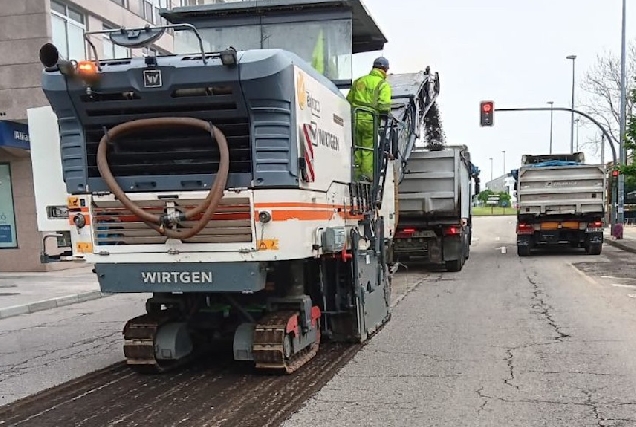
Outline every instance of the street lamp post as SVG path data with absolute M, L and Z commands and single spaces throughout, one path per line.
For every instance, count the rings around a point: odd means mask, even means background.
M 565 58 L 572 61 L 572 78 L 571 101 L 571 109 L 574 110 L 575 99 L 575 61 L 577 57 L 576 55 L 570 55 Z M 570 146 L 570 153 L 574 153 L 574 111 L 571 111 L 571 125 Z
M 503 158 L 503 175 L 506 175 L 506 163 L 505 150 L 502 150 Z
M 489 158 L 490 162 L 490 180 L 492 183 L 493 179 L 493 158 L 491 157 Z
M 622 21 L 621 44 L 621 77 L 620 122 L 620 137 L 619 141 L 620 161 L 620 165 L 625 165 L 627 160 L 627 155 L 624 141 L 626 128 L 626 0 L 622 0 Z M 618 177 L 617 190 L 618 194 L 617 201 L 617 224 L 624 224 L 624 176 L 621 172 Z
M 550 131 L 549 150 L 549 154 L 552 154 L 553 150 L 553 106 L 554 102 L 552 101 L 548 101 L 550 102 L 546 102 L 550 105 Z
M 576 125 L 576 150 L 578 153 L 579 149 L 579 130 L 580 120 L 578 117 L 575 121 Z

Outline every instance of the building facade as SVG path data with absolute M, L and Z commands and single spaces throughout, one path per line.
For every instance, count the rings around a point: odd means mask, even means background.
M 490 190 L 496 193 L 503 192 L 508 193 L 511 198 L 511 202 L 514 206 L 516 202 L 516 192 L 514 189 L 514 183 L 515 181 L 513 175 L 509 173 L 493 179 L 485 184 L 485 189 Z
M 27 109 L 49 105 L 41 89 L 42 66 L 39 60 L 39 49 L 44 43 L 53 42 L 64 57 L 77 60 L 94 58 L 84 39 L 84 32 L 123 27 L 140 27 L 147 24 L 156 25 L 163 23 L 158 13 L 161 8 L 211 3 L 216 1 L 190 0 L 0 0 L 0 272 L 13 271 L 43 271 L 57 266 L 39 262 L 43 235 L 37 229 L 36 212 L 30 156 L 27 120 Z M 100 58 L 110 58 L 169 52 L 173 50 L 173 34 L 169 31 L 149 49 L 130 51 L 114 45 L 102 35 L 90 36 Z

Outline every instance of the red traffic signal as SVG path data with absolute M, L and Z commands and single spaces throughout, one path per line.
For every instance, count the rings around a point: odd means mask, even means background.
M 494 101 L 480 101 L 480 126 L 493 126 L 494 122 Z
M 613 170 L 612 172 L 612 176 L 614 177 L 618 177 L 620 173 L 619 170 Z

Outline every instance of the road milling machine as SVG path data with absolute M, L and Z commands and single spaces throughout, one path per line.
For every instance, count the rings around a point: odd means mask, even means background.
M 92 263 L 103 293 L 151 293 L 144 314 L 129 320 L 124 328 L 124 351 L 129 367 L 144 373 L 164 372 L 183 364 L 221 342 L 231 346 L 235 360 L 252 361 L 256 367 L 291 373 L 309 361 L 317 352 L 322 339 L 357 343 L 369 339 L 390 317 L 391 275 L 386 251 L 395 230 L 397 185 L 414 144 L 432 117 L 440 80 L 428 70 L 388 78 L 397 83 L 392 114 L 375 115 L 374 177 L 369 183 L 354 180 L 354 122 L 364 108 L 352 110 L 341 90 L 351 87 L 353 54 L 383 50 L 386 39 L 360 0 L 274 0 L 205 5 L 162 10 L 165 26 L 87 32 L 84 37 L 92 47 L 91 60 L 62 59 L 54 44 L 44 44 L 39 55 L 44 67 L 42 85 L 59 127 L 32 141 L 33 150 L 45 151 L 59 130 L 59 147 L 73 257 Z M 127 49 L 148 47 L 167 32 L 174 33 L 176 54 L 100 60 L 91 41 L 98 34 Z M 37 127 L 38 114 L 32 113 L 31 127 Z

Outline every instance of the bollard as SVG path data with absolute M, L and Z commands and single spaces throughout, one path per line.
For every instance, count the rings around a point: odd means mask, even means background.
M 623 224 L 618 223 L 616 224 L 615 224 L 612 230 L 612 236 L 616 238 L 617 240 L 619 239 L 623 239 Z

